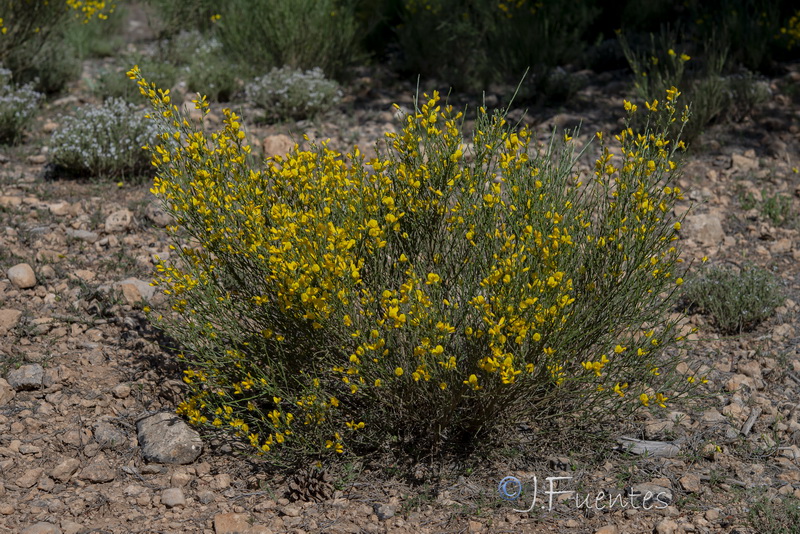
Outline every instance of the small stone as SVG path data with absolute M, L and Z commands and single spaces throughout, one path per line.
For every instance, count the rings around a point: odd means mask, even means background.
M 733 402 L 723 407 L 722 414 L 737 420 L 742 420 L 746 417 L 746 413 L 744 408 L 740 405 L 734 402 Z
M 213 489 L 220 490 L 224 490 L 231 486 L 232 479 L 230 475 L 226 473 L 219 473 L 213 477 L 210 485 Z
M 64 216 L 69 214 L 71 206 L 69 202 L 63 201 L 51 203 L 47 205 L 48 209 L 52 215 L 59 216 Z
M 24 443 L 19 446 L 18 451 L 22 454 L 33 454 L 33 455 L 41 453 L 41 448 L 35 445 L 28 443 Z
M 172 486 L 176 488 L 180 488 L 184 487 L 190 483 L 194 476 L 184 471 L 178 471 L 172 475 L 170 481 Z
M 156 464 L 147 464 L 143 466 L 142 465 L 141 470 L 142 474 L 162 474 L 167 470 L 163 466 Z
M 785 338 L 793 337 L 795 329 L 791 324 L 786 323 L 777 326 L 773 328 L 772 335 L 772 339 L 777 342 Z
M 787 253 L 793 250 L 793 243 L 791 239 L 787 238 L 781 238 L 770 244 L 769 250 L 771 254 L 776 255 Z
M 1 407 L 9 403 L 15 396 L 16 392 L 4 378 L 0 378 L 0 407 Z
M 91 462 L 87 466 L 82 469 L 78 475 L 80 479 L 95 483 L 103 483 L 112 481 L 116 478 L 117 472 L 109 465 L 102 453 L 93 458 Z
M 173 222 L 172 216 L 164 210 L 160 202 L 158 201 L 153 201 L 145 208 L 145 215 L 155 226 L 163 228 L 169 225 Z
M 161 497 L 161 503 L 169 508 L 173 508 L 177 506 L 186 506 L 186 501 L 183 492 L 180 488 L 168 488 L 163 491 Z
M 24 472 L 23 475 L 16 480 L 16 485 L 17 485 L 23 488 L 30 488 L 37 484 L 38 480 L 42 475 L 44 471 L 40 468 L 32 468 L 34 469 L 29 469 Z
M 35 154 L 37 155 L 32 155 L 27 158 L 28 163 L 35 165 L 41 165 L 46 163 L 47 161 L 47 156 L 43 154 Z
M 112 389 L 112 393 L 114 397 L 119 399 L 123 399 L 127 398 L 130 394 L 131 388 L 129 384 L 121 383 L 116 386 Z
M 676 534 L 678 530 L 678 525 L 673 519 L 665 518 L 659 522 L 656 526 L 655 530 L 657 534 Z
M 55 487 L 55 482 L 50 477 L 44 476 L 39 480 L 37 487 L 40 491 L 51 492 Z
M 282 510 L 283 515 L 290 517 L 299 517 L 302 511 L 298 506 L 294 505 L 286 505 Z
M 265 159 L 274 156 L 284 156 L 292 150 L 294 149 L 295 144 L 290 137 L 284 134 L 279 134 L 275 135 L 272 135 L 265 138 L 262 144 Z
M 121 290 L 126 301 L 129 305 L 134 305 L 138 303 L 150 301 L 155 293 L 155 287 L 151 286 L 150 283 L 134 278 L 129 278 L 116 284 L 119 289 Z
M 725 385 L 725 389 L 730 392 L 736 392 L 742 389 L 743 385 L 751 389 L 755 389 L 755 385 L 753 379 L 743 374 L 739 374 L 737 373 L 728 380 Z
M 15 309 L 0 309 L 0 336 L 3 336 L 18 325 L 22 312 Z
M 246 514 L 230 513 L 220 513 L 215 515 L 213 521 L 215 534 L 240 534 L 247 531 L 251 525 Z
M 26 528 L 19 533 L 22 534 L 62 534 L 61 529 L 57 526 L 51 523 L 47 522 L 38 522 L 33 525 Z
M 122 209 L 111 214 L 106 218 L 105 225 L 105 231 L 108 233 L 117 233 L 127 231 L 131 226 L 133 222 L 133 213 L 127 209 Z
M 67 236 L 82 241 L 90 243 L 95 243 L 99 238 L 98 234 L 94 232 L 85 230 L 81 230 L 67 229 L 66 232 Z
M 718 508 L 714 508 L 707 510 L 704 515 L 707 520 L 711 522 L 714 522 L 718 520 L 720 516 L 720 512 Z
M 52 134 L 57 128 L 58 130 L 58 124 L 53 121 L 48 121 L 44 123 L 43 128 L 43 132 L 47 134 Z
M 202 490 L 197 492 L 197 497 L 198 501 L 202 504 L 208 504 L 216 500 L 216 495 L 213 491 L 207 490 Z
M 9 503 L 0 503 L 0 515 L 10 515 L 14 513 L 15 511 L 13 504 Z
M 74 276 L 81 280 L 85 282 L 91 282 L 96 277 L 96 273 L 90 270 L 84 269 L 76 269 L 73 273 Z
M 719 218 L 709 214 L 702 214 L 687 216 L 684 221 L 684 231 L 686 236 L 694 240 L 704 246 L 713 246 L 717 245 L 723 241 L 725 237 L 725 233 L 723 229 Z
M 55 467 L 50 473 L 51 477 L 62 482 L 67 482 L 78 469 L 80 466 L 80 461 L 74 458 L 70 458 L 64 460 Z
M 726 420 L 725 416 L 719 412 L 716 408 L 710 408 L 703 413 L 702 417 L 702 421 L 710 423 L 714 423 L 725 422 Z
M 606 525 L 602 527 L 601 527 L 595 531 L 595 534 L 619 534 L 619 530 L 617 526 L 615 525 Z
M 18 289 L 28 289 L 34 287 L 37 282 L 34 272 L 30 265 L 26 263 L 21 263 L 9 268 L 7 272 L 7 276 L 13 285 Z
M 124 433 L 123 433 L 113 425 L 105 421 L 101 421 L 94 426 L 94 437 L 98 444 L 103 449 L 116 449 L 125 444 L 128 441 Z
M 762 379 L 762 373 L 761 366 L 758 361 L 752 360 L 744 361 L 738 363 L 738 372 L 755 379 Z
M 681 487 L 686 491 L 692 493 L 699 493 L 701 490 L 701 481 L 699 476 L 695 474 L 687 474 L 679 479 Z
M 199 434 L 189 426 L 175 414 L 164 412 L 160 412 L 140 420 L 137 424 L 138 437 L 143 456 L 147 461 L 171 464 L 186 464 L 194 462 L 202 452 L 202 441 Z
M 44 375 L 44 370 L 40 364 L 29 364 L 22 366 L 15 370 L 8 372 L 6 379 L 9 385 L 16 391 L 33 390 L 41 388 Z
M 70 520 L 63 520 L 61 523 L 61 527 L 63 531 L 63 534 L 77 534 L 85 528 L 80 524 Z
M 757 171 L 759 167 L 759 163 L 757 159 L 748 157 L 738 154 L 733 154 L 731 158 L 731 166 L 730 171 L 731 173 L 736 172 L 745 173 Z
M 387 504 L 374 504 L 373 507 L 375 513 L 380 520 L 384 520 L 389 519 L 395 516 L 396 510 L 394 506 Z

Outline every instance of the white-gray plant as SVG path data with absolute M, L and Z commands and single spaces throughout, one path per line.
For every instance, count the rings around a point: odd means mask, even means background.
M 74 173 L 85 174 L 89 176 L 116 177 L 143 172 L 149 167 L 150 157 L 143 147 L 152 143 L 158 133 L 152 121 L 146 121 L 144 112 L 136 106 L 121 99 L 109 99 L 100 107 L 81 107 L 75 115 L 62 117 L 59 128 L 53 133 L 50 143 L 50 161 L 62 169 Z
M 266 75 L 255 79 L 245 87 L 248 101 L 265 111 L 265 116 L 269 120 L 305 119 L 329 110 L 339 102 L 342 94 L 337 82 L 326 78 L 322 70 L 317 67 L 307 71 L 298 70 L 288 67 L 274 69 Z
M 13 72 L 4 68 L 0 68 L 0 142 L 13 142 L 17 140 L 26 126 L 34 116 L 43 97 L 41 93 L 35 92 L 32 85 L 15 86 L 11 81 Z

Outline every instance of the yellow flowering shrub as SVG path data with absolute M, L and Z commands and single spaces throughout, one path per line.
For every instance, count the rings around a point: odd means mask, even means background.
M 33 83 L 38 91 L 50 94 L 57 92 L 63 88 L 67 81 L 80 73 L 80 65 L 66 38 L 67 27 L 97 18 L 103 19 L 115 8 L 112 2 L 88 0 L 45 1 L 37 0 L 0 0 L 0 64 L 13 72 L 15 83 Z
M 785 37 L 786 41 L 786 45 L 788 49 L 794 48 L 800 41 L 800 10 L 798 10 L 790 17 L 786 26 L 780 27 L 780 33 L 782 37 Z
M 675 375 L 677 329 L 668 312 L 682 275 L 671 208 L 682 192 L 674 184 L 676 143 L 662 135 L 670 120 L 676 120 L 677 89 L 640 111 L 626 102 L 629 113 L 647 113 L 652 119 L 642 133 L 626 128 L 616 136 L 616 151 L 603 144 L 593 175 L 583 182 L 576 175 L 572 138 L 539 147 L 528 128 L 512 129 L 501 114 L 478 110 L 475 132 L 469 142 L 463 137 L 461 113 L 442 103 L 437 92 L 425 96 L 404 120 L 402 132 L 387 134 L 376 157 L 368 162 L 356 147 L 344 156 L 322 143 L 259 163 L 252 155 L 238 115 L 225 110 L 223 129 L 208 136 L 171 104 L 169 92 L 154 88 L 135 67 L 129 74 L 152 103 L 151 118 L 161 126 L 160 143 L 149 148 L 158 171 L 152 190 L 175 217 L 173 254 L 159 263 L 156 283 L 171 299 L 173 313 L 159 318 L 160 326 L 182 347 L 189 394 L 178 410 L 194 424 L 226 429 L 273 458 L 373 450 L 391 441 L 415 455 L 484 438 L 500 425 L 523 421 L 540 426 L 553 419 L 568 433 L 571 420 L 607 420 L 646 406 L 657 410 L 683 392 L 689 381 Z M 200 97 L 195 105 L 206 111 L 208 104 Z
M 88 22 L 96 17 L 104 21 L 114 10 L 115 3 L 102 0 L 65 0 L 65 2 L 54 2 L 35 0 L 25 0 L 21 1 L 5 0 L 0 3 L 0 34 L 6 35 L 11 31 L 18 31 L 28 33 L 39 33 L 47 28 L 42 28 L 42 23 L 50 23 L 50 16 L 40 17 L 43 14 L 72 12 L 84 22 Z

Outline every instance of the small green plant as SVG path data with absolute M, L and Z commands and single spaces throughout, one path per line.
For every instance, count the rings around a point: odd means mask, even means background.
M 162 37 L 168 37 L 186 31 L 198 30 L 203 31 L 211 29 L 219 17 L 220 9 L 220 2 L 213 0 L 146 0 L 147 4 L 151 6 L 155 13 L 150 23 Z
M 110 99 L 100 107 L 86 107 L 79 109 L 75 115 L 64 117 L 58 130 L 53 133 L 50 143 L 50 161 L 63 171 L 70 174 L 100 177 L 114 177 L 129 176 L 146 170 L 150 163 L 150 157 L 142 147 L 149 145 L 154 141 L 157 130 L 150 121 L 146 121 L 143 113 L 133 105 L 122 100 Z
M 278 69 L 274 69 L 267 75 L 257 78 L 246 86 L 246 94 L 249 101 L 263 110 L 267 121 L 297 120 L 309 118 L 329 110 L 337 103 L 341 95 L 339 85 L 334 81 L 326 79 L 322 71 L 316 68 L 305 72 L 286 67 Z
M 748 523 L 761 534 L 794 534 L 797 530 L 797 526 L 800 522 L 800 500 L 792 496 L 783 496 L 779 503 L 765 495 L 751 504 L 747 515 Z
M 754 193 L 740 190 L 738 197 L 741 208 L 746 211 L 758 208 L 762 215 L 776 226 L 787 226 L 796 220 L 796 214 L 793 208 L 793 201 L 790 196 L 778 193 L 770 195 L 765 191 L 761 191 L 761 200 L 759 200 Z
M 212 35 L 203 35 L 198 32 L 182 32 L 173 39 L 170 48 L 169 57 L 183 64 L 187 84 L 189 91 L 207 96 L 210 100 L 218 102 L 227 102 L 239 89 L 238 79 L 241 73 L 240 65 L 224 55 L 221 42 Z
M 752 329 L 773 314 L 775 310 L 783 301 L 778 282 L 772 274 L 765 270 L 754 266 L 747 266 L 737 269 L 730 267 L 705 267 L 702 274 L 686 286 L 685 299 L 702 313 L 712 315 L 717 326 L 723 333 L 734 334 Z
M 135 104 L 140 104 L 146 101 L 138 91 L 132 87 L 125 73 L 131 64 L 139 64 L 142 71 L 147 73 L 148 77 L 158 81 L 159 87 L 173 87 L 177 80 L 178 70 L 173 64 L 148 57 L 146 58 L 134 55 L 125 57 L 115 66 L 110 66 L 101 71 L 91 87 L 93 94 L 102 99 L 122 99 Z M 121 65 L 125 65 L 124 69 Z
M 762 213 L 774 224 L 778 226 L 783 226 L 793 221 L 796 216 L 796 212 L 793 208 L 793 201 L 791 197 L 777 193 L 771 196 L 767 196 L 762 193 L 763 202 L 762 205 Z
M 686 54 L 676 52 L 675 36 L 663 30 L 658 40 L 651 34 L 650 48 L 633 50 L 623 35 L 619 34 L 619 40 L 634 75 L 636 96 L 648 103 L 670 85 L 685 87 L 692 109 L 692 119 L 683 131 L 686 142 L 694 141 L 711 123 L 727 121 L 739 122 L 770 98 L 769 88 L 749 71 L 732 75 L 725 74 L 728 63 L 728 48 L 712 37 L 704 44 L 704 52 L 700 59 L 692 62 L 695 68 L 690 70 L 685 67 L 691 58 Z
M 35 115 L 43 95 L 37 92 L 29 85 L 18 87 L 11 83 L 11 71 L 0 68 L 0 143 L 13 143 L 19 140 L 24 129 Z
M 657 409 L 688 390 L 694 378 L 677 374 L 679 351 L 664 350 L 680 342 L 676 317 L 669 315 L 683 280 L 676 221 L 669 214 L 681 191 L 672 182 L 679 143 L 663 137 L 677 110 L 678 91 L 672 87 L 640 136 L 626 127 L 618 136 L 625 151 L 618 157 L 602 144 L 591 182 L 582 184 L 573 169 L 576 157 L 570 135 L 561 135 L 546 147 L 537 147 L 531 130 L 510 128 L 503 113 L 480 110 L 469 150 L 462 131 L 463 114 L 440 102 L 439 95 L 425 96 L 405 118 L 402 132 L 388 134 L 377 156 L 367 163 L 356 148 L 346 157 L 321 144 L 255 165 L 238 116 L 225 109 L 223 130 L 208 136 L 133 68 L 130 74 L 149 97 L 163 136 L 151 152 L 159 170 L 152 190 L 175 217 L 175 257 L 159 263 L 156 284 L 171 296 L 172 312 L 157 323 L 182 347 L 190 395 L 178 408 L 194 424 L 229 430 L 275 461 L 297 461 L 392 448 L 417 457 L 454 449 L 470 449 L 523 420 L 545 432 L 551 423 L 564 435 L 587 421 L 608 421 L 647 407 Z M 195 105 L 206 112 L 209 103 L 199 98 Z
M 327 77 L 338 79 L 346 75 L 347 69 L 360 58 L 359 44 L 361 36 L 355 12 L 357 2 L 353 0 L 229 0 L 220 5 L 220 18 L 216 26 L 225 52 L 231 59 L 249 65 L 262 73 L 269 68 L 285 66 L 301 70 L 320 68 Z
M 634 84 L 638 98 L 648 102 L 660 97 L 669 87 L 685 87 L 684 76 L 687 62 L 691 60 L 690 56 L 684 52 L 677 49 L 675 36 L 663 30 L 658 39 L 651 33 L 650 38 L 650 46 L 646 49 L 635 49 L 630 46 L 627 39 L 623 33 L 618 32 L 618 38 L 624 54 L 634 74 Z
M 757 207 L 759 203 L 758 200 L 753 192 L 746 191 L 744 188 L 741 188 L 738 195 L 738 199 L 741 207 L 744 211 L 749 211 Z
M 98 57 L 108 57 L 114 55 L 123 45 L 122 30 L 125 22 L 126 10 L 123 6 L 118 6 L 103 19 L 95 18 L 85 21 L 72 21 L 65 30 L 65 41 L 79 58 Z

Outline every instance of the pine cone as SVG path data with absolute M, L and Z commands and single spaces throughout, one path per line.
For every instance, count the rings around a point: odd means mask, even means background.
M 289 483 L 289 493 L 288 498 L 293 501 L 321 501 L 329 499 L 332 497 L 334 490 L 332 483 L 332 477 L 325 471 L 314 469 L 310 469 L 298 473 L 294 475 Z

